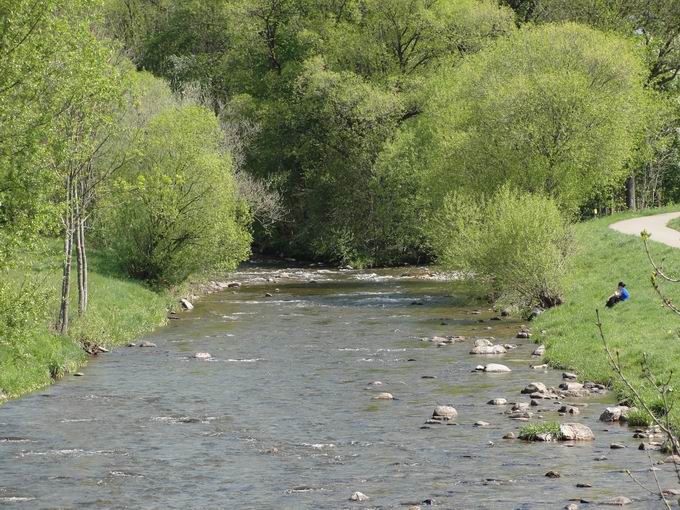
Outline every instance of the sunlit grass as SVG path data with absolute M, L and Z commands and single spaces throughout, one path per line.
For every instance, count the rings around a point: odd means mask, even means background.
M 655 400 L 656 394 L 641 374 L 641 363 L 644 353 L 648 354 L 652 370 L 661 377 L 680 366 L 680 318 L 664 307 L 650 283 L 651 269 L 640 237 L 621 234 L 608 228 L 610 223 L 635 216 L 671 212 L 673 207 L 633 214 L 627 213 L 585 222 L 576 226 L 577 251 L 567 277 L 565 304 L 539 316 L 534 325 L 534 331 L 547 330 L 545 335 L 537 335 L 539 341 L 547 346 L 546 358 L 552 366 L 578 371 L 580 379 L 612 384 L 621 396 L 628 396 L 620 381 L 610 369 L 595 323 L 595 310 L 599 308 L 605 335 L 613 351 L 617 352 L 627 374 L 650 400 Z M 680 250 L 652 242 L 650 246 L 656 259 L 662 262 L 667 270 L 680 274 Z M 631 299 L 606 310 L 603 304 L 621 279 L 625 282 L 631 294 Z M 680 303 L 680 285 L 668 288 L 668 293 Z M 674 412 L 674 420 L 680 424 L 680 412 Z M 677 386 L 678 378 L 674 374 L 673 379 Z

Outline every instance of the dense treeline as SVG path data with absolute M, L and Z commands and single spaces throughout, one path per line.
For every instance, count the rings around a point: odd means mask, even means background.
M 192 273 L 233 267 L 248 256 L 252 240 L 256 250 L 360 266 L 434 260 L 490 278 L 494 296 L 527 305 L 559 301 L 559 274 L 570 252 L 568 223 L 595 210 L 662 204 L 678 198 L 678 73 L 680 69 L 680 9 L 674 0 L 159 0 L 0 0 L 0 268 L 22 274 L 22 261 L 47 238 L 58 237 L 63 245 L 63 272 L 58 330 L 68 331 L 73 285 L 77 284 L 78 316 L 86 316 L 88 301 L 88 246 L 95 246 L 117 270 L 161 288 L 182 282 Z M 33 286 L 27 281 L 20 286 L 3 283 L 3 302 L 19 302 Z M 525 267 L 528 259 L 537 275 L 519 287 L 515 267 Z M 498 239 L 503 239 L 503 264 L 491 264 Z M 19 317 L 6 305 L 5 325 Z M 547 256 L 527 258 L 526 253 L 539 251 Z M 538 236 L 536 224 L 549 233 Z

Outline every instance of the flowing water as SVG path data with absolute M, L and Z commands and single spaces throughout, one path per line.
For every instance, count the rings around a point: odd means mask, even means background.
M 530 368 L 533 343 L 513 339 L 520 323 L 508 319 L 490 320 L 494 314 L 471 299 L 466 283 L 404 278 L 395 270 L 376 273 L 321 271 L 305 272 L 301 281 L 276 271 L 277 282 L 252 284 L 204 297 L 192 311 L 147 337 L 157 348 L 122 348 L 94 359 L 84 370 L 84 377 L 68 377 L 46 390 L 0 406 L 0 507 L 23 509 L 190 509 L 234 508 L 271 509 L 407 508 L 411 505 L 464 509 L 562 508 L 574 498 L 584 508 L 597 508 L 599 502 L 620 494 L 635 500 L 628 508 L 661 508 L 658 499 L 634 485 L 623 470 L 630 469 L 643 484 L 655 486 L 646 452 L 640 452 L 629 428 L 596 421 L 609 399 L 582 399 L 582 414 L 568 419 L 557 416 L 558 405 L 548 400 L 536 411 L 546 419 L 583 422 L 592 428 L 597 438 L 593 443 L 529 443 L 501 438 L 525 424 L 506 417 L 504 408 L 485 404 L 491 398 L 504 397 L 511 401 L 529 401 L 520 391 L 531 380 L 557 386 L 561 373 Z M 524 342 L 514 351 L 490 358 L 469 354 L 472 340 L 439 348 L 419 339 L 435 335 L 495 336 L 500 342 Z M 423 427 L 436 405 L 451 403 L 460 414 L 453 424 Z M 474 366 L 492 361 L 506 364 L 514 371 L 506 374 L 474 373 Z M 663 464 L 657 472 L 663 486 L 674 486 L 671 468 Z M 238 277 L 253 282 L 273 275 L 255 269 Z M 371 499 L 362 503 L 348 501 L 353 492 L 362 491 Z M 395 401 L 372 400 L 380 390 L 394 394 Z M 211 360 L 192 359 L 195 352 L 211 352 Z M 561 478 L 544 477 L 548 470 L 559 470 Z M 614 441 L 624 443 L 629 448 L 609 450 Z M 479 419 L 491 423 L 488 427 L 473 426 Z M 593 488 L 577 488 L 576 483 L 590 483 Z M 653 462 L 664 457 L 652 451 Z

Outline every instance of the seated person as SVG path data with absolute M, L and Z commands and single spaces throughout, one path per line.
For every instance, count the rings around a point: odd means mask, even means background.
M 628 300 L 630 297 L 629 291 L 626 288 L 625 283 L 619 281 L 617 289 L 613 295 L 608 298 L 606 305 L 606 307 L 611 308 L 617 303 Z

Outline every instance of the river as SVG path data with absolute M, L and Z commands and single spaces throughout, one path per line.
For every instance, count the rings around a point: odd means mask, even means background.
M 201 509 L 224 508 L 254 509 L 429 508 L 486 509 L 556 509 L 574 501 L 588 509 L 611 497 L 626 496 L 634 502 L 625 508 L 662 508 L 657 498 L 639 489 L 623 471 L 629 468 L 642 483 L 654 487 L 649 459 L 628 427 L 598 422 L 598 416 L 614 397 L 581 399 L 581 415 L 569 418 L 557 416 L 558 405 L 549 400 L 541 403 L 532 420 L 578 421 L 591 427 L 597 439 L 587 443 L 530 443 L 501 437 L 526 425 L 503 414 L 507 407 L 486 405 L 487 400 L 501 396 L 511 401 L 530 401 L 519 390 L 534 380 L 556 387 L 561 381 L 561 371 L 531 369 L 533 342 L 513 339 L 520 323 L 513 319 L 490 320 L 496 315 L 471 297 L 467 283 L 403 277 L 407 269 L 376 272 L 313 270 L 301 272 L 253 268 L 234 277 L 245 281 L 242 288 L 205 296 L 194 309 L 143 339 L 156 343 L 156 348 L 124 347 L 91 360 L 81 377 L 69 376 L 47 389 L 0 406 L 0 507 L 23 509 Z M 490 362 L 489 357 L 469 355 L 472 340 L 438 348 L 420 338 L 436 335 L 494 336 L 500 343 L 520 343 L 518 348 L 490 360 L 512 367 L 510 374 L 473 373 L 474 366 Z M 450 425 L 425 425 L 436 404 L 452 404 L 460 413 Z M 657 472 L 663 486 L 675 486 L 670 466 L 663 464 Z M 348 500 L 357 490 L 371 498 L 363 503 Z M 391 392 L 396 400 L 373 400 L 379 392 Z M 210 352 L 211 360 L 193 359 L 196 352 Z M 560 471 L 561 478 L 545 477 L 549 470 Z M 622 443 L 628 448 L 611 450 L 612 442 Z M 490 423 L 487 427 L 474 426 L 479 419 Z M 652 452 L 653 462 L 664 457 Z

